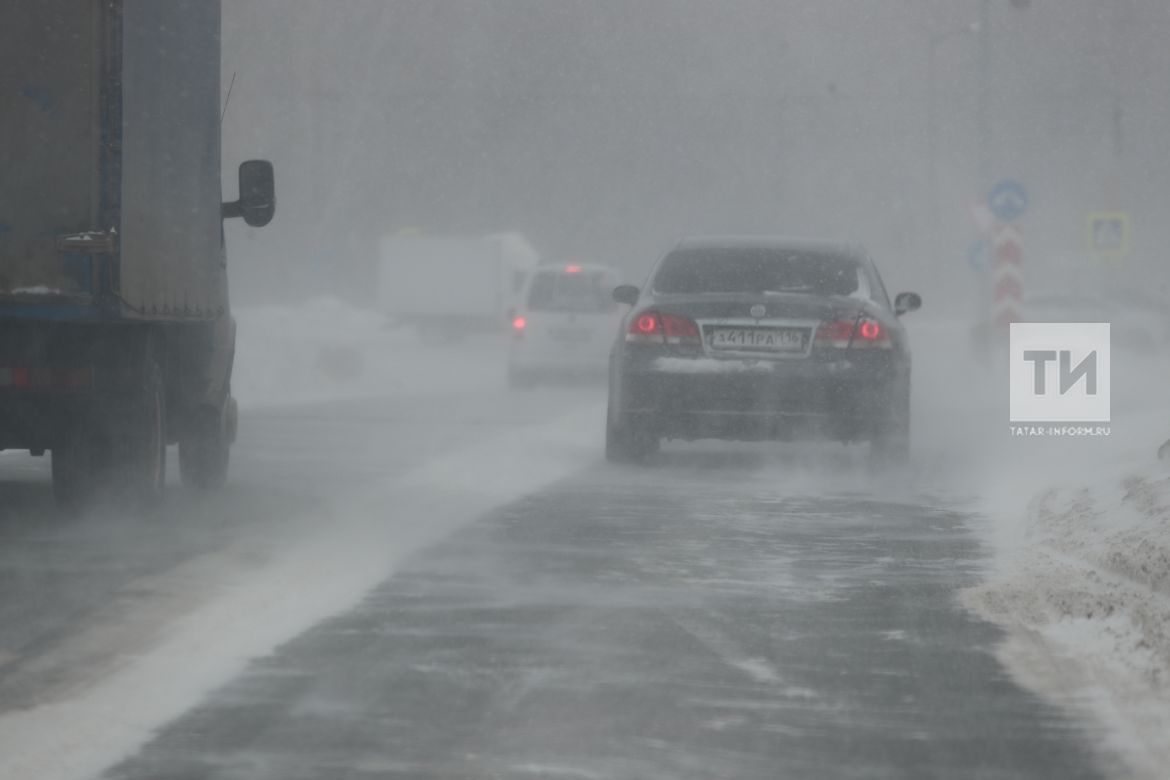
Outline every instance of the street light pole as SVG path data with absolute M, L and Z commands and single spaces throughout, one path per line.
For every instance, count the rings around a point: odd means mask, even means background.
M 979 47 L 978 71 L 979 77 L 976 125 L 977 129 L 978 179 L 978 190 L 981 194 L 990 186 L 991 170 L 990 147 L 991 143 L 990 132 L 990 96 L 991 92 L 990 73 L 991 51 L 990 24 L 991 0 L 981 0 L 978 25 Z

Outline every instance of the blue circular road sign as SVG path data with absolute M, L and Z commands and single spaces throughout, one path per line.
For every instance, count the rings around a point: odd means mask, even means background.
M 988 207 L 997 220 L 1001 222 L 1012 222 L 1020 218 L 1027 210 L 1029 199 L 1026 189 L 1018 181 L 1006 179 L 999 182 L 993 187 L 988 196 Z

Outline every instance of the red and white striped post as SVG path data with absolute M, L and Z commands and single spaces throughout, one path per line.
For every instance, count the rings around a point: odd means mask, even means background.
M 994 326 L 1006 330 L 1012 322 L 1019 322 L 1022 312 L 1023 282 L 1023 263 L 1022 241 L 1020 233 L 1014 224 L 998 224 L 993 242 L 994 257 L 992 268 L 992 306 L 991 319 Z

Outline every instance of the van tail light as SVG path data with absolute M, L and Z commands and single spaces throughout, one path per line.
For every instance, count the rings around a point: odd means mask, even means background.
M 629 343 L 684 345 L 701 345 L 701 337 L 697 324 L 689 318 L 650 310 L 641 313 L 631 319 L 625 341 Z
M 876 320 L 866 317 L 861 317 L 857 319 L 826 321 L 816 331 L 815 342 L 820 346 L 844 349 L 848 348 L 861 349 L 891 349 L 892 345 L 888 329 Z

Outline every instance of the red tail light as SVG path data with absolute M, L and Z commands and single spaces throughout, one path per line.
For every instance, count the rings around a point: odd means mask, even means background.
M 888 349 L 892 348 L 888 330 L 877 321 L 866 317 L 855 320 L 840 320 L 824 322 L 816 331 L 816 341 L 819 345 L 837 348 L 871 348 Z
M 697 324 L 688 318 L 670 314 L 664 314 L 654 311 L 646 311 L 631 319 L 625 341 L 633 343 L 664 344 L 692 344 L 697 345 L 701 343 L 701 337 Z
M 888 349 L 892 348 L 889 332 L 882 324 L 875 320 L 863 317 L 859 320 L 852 344 L 853 348 L 869 348 Z
M 522 331 L 526 328 L 527 324 L 526 319 L 522 316 L 518 316 L 513 319 L 512 324 L 513 329 L 518 332 Z
M 859 323 L 858 330 L 858 336 L 865 341 L 874 341 L 880 339 L 884 334 L 884 330 L 879 323 L 871 320 L 863 320 Z
M 662 324 L 657 312 L 643 312 L 631 319 L 626 336 L 627 343 L 639 343 L 660 344 L 664 343 Z

